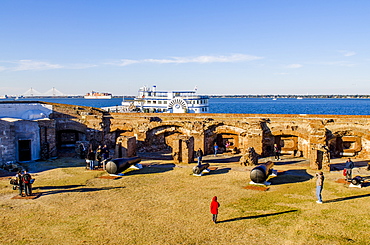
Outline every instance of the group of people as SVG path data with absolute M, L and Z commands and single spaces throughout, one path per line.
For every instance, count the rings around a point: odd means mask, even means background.
M 215 142 L 213 146 L 214 152 L 214 156 L 217 156 L 219 149 L 219 147 L 217 143 Z M 231 147 L 232 143 L 231 143 L 227 140 L 225 143 L 225 152 L 228 152 L 230 147 Z
M 196 151 L 196 156 L 198 159 L 198 165 L 199 165 L 201 160 L 203 156 L 203 153 L 201 149 L 199 148 L 197 152 Z M 217 143 L 215 142 L 213 146 L 214 152 L 214 156 L 217 156 L 219 149 L 219 147 Z M 228 141 L 226 141 L 225 146 L 225 151 L 229 151 L 228 150 L 231 145 L 232 144 Z
M 19 196 L 31 196 L 32 194 L 32 179 L 31 175 L 24 170 L 23 174 L 22 171 L 18 171 L 15 177 L 16 177 L 17 182 L 19 191 Z
M 200 147 L 196 152 L 196 154 L 198 165 L 201 165 L 203 154 L 203 152 Z M 218 148 L 219 148 L 217 144 L 218 143 L 214 143 L 214 156 L 216 156 L 218 152 Z
M 86 168 L 92 170 L 94 170 L 95 166 L 95 162 L 97 162 L 97 167 L 100 168 L 102 167 L 102 162 L 103 164 L 103 170 L 105 167 L 105 160 L 109 158 L 109 150 L 107 146 L 108 145 L 101 146 L 100 144 L 94 153 L 93 148 L 92 150 L 91 146 L 87 154 L 86 159 Z

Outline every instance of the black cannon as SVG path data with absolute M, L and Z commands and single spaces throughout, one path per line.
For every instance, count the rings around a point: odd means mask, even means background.
M 129 158 L 121 158 L 113 159 L 107 162 L 105 167 L 106 171 L 110 174 L 116 174 L 121 173 L 121 172 L 138 163 L 142 160 L 141 159 L 140 157 L 133 157 Z
M 193 168 L 193 174 L 198 175 L 199 175 L 210 166 L 207 162 L 206 164 L 198 165 Z
M 265 163 L 257 166 L 251 170 L 250 175 L 251 180 L 255 183 L 263 183 L 267 180 L 268 176 L 272 174 L 272 168 L 274 165 L 275 164 L 271 161 L 269 161 Z
M 357 176 L 351 179 L 351 183 L 354 185 L 358 185 L 363 183 L 365 180 L 366 179 L 360 176 Z
M 353 178 L 349 181 L 354 185 L 356 185 L 356 186 L 364 183 L 365 181 L 370 180 L 370 176 L 363 177 L 361 176 L 357 176 Z

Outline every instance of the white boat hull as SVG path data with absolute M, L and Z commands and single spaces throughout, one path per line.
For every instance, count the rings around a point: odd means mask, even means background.
M 112 96 L 84 96 L 85 99 L 112 99 Z

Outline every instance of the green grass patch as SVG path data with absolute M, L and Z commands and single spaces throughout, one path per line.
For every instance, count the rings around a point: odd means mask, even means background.
M 73 165 L 73 161 L 69 159 L 62 168 L 47 168 L 35 175 L 34 191 L 43 193 L 39 198 L 32 200 L 10 199 L 18 193 L 12 190 L 7 180 L 0 180 L 0 213 L 3 225 L 0 229 L 0 235 L 4 244 L 197 244 L 358 244 L 367 244 L 368 240 L 370 201 L 367 188 L 359 189 L 351 189 L 335 182 L 337 176 L 333 173 L 327 174 L 323 192 L 324 204 L 317 205 L 315 195 L 315 182 L 301 171 L 291 171 L 300 176 L 279 175 L 266 192 L 242 188 L 249 184 L 248 172 L 231 170 L 215 174 L 210 174 L 198 177 L 192 175 L 191 165 L 182 165 L 178 167 L 149 167 L 139 170 L 128 170 L 123 177 L 114 180 L 97 178 L 108 173 L 97 171 L 86 171 L 80 160 Z M 209 205 L 213 196 L 217 196 L 221 205 L 219 211 L 218 224 L 212 223 Z M 228 168 L 241 166 L 229 164 Z

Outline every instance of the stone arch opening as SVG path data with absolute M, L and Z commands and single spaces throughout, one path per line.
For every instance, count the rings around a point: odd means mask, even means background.
M 174 140 L 179 136 L 182 135 L 186 135 L 183 131 L 180 126 L 172 125 L 168 125 L 166 126 L 162 126 L 154 128 L 150 130 L 146 133 L 145 143 L 142 147 L 141 151 L 146 152 L 153 152 L 172 153 L 173 145 Z
M 263 146 L 265 154 L 270 156 L 274 155 L 273 147 L 275 143 L 280 149 L 282 155 L 288 155 L 296 157 L 309 157 L 309 132 L 299 132 L 295 130 L 286 130 L 276 129 L 272 131 L 268 137 L 271 139 Z
M 246 132 L 245 130 L 237 127 L 226 125 L 220 124 L 222 125 L 213 125 L 206 129 L 205 132 L 206 139 L 205 142 L 205 153 L 210 154 L 214 152 L 213 147 L 215 143 L 219 146 L 218 152 L 223 153 L 229 152 L 234 153 L 238 153 L 242 152 L 244 148 L 243 139 Z
M 357 156 L 366 158 L 368 153 L 362 149 L 366 148 L 366 146 L 370 145 L 370 136 L 369 131 L 355 128 L 347 128 L 349 127 L 341 129 L 337 129 L 333 132 L 329 132 L 327 142 L 329 149 L 330 153 L 332 157 L 353 157 Z
M 300 149 L 298 142 L 299 138 L 298 136 L 292 135 L 278 135 L 274 137 L 274 144 L 278 145 L 279 146 L 281 150 L 281 154 L 284 155 L 300 156 L 303 155 L 303 149 Z
M 86 141 L 86 134 L 77 130 L 70 129 L 66 129 L 64 130 L 59 130 L 57 133 L 57 144 L 58 155 L 63 156 L 74 156 L 76 153 L 76 145 L 77 141 Z

